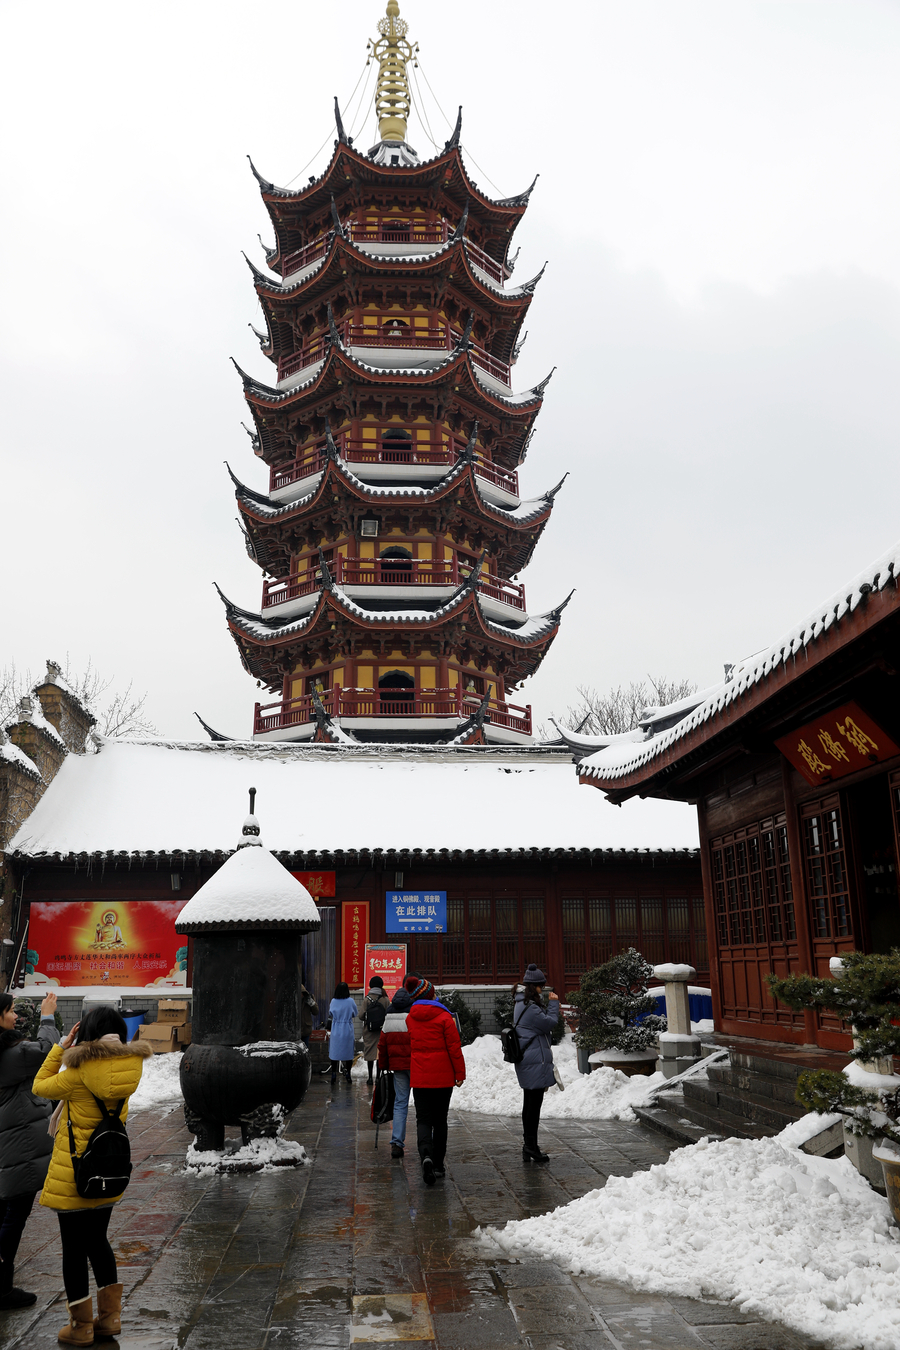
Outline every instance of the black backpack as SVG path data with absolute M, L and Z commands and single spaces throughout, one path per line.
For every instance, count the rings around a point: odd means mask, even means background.
M 500 1036 L 503 1060 L 514 1065 L 523 1061 L 525 1048 L 537 1037 L 533 1036 L 523 1043 L 519 1039 L 515 1021 L 511 1025 L 501 1028 Z
M 132 1170 L 129 1139 L 120 1115 L 126 1099 L 120 1099 L 114 1111 L 109 1111 L 102 1100 L 91 1094 L 101 1112 L 101 1120 L 91 1134 L 83 1154 L 79 1157 L 76 1152 L 73 1128 L 67 1114 L 70 1151 L 76 1188 L 80 1197 L 88 1199 L 117 1199 L 127 1187 Z
M 387 1011 L 379 996 L 377 1000 L 366 999 L 367 1004 L 363 1022 L 366 1029 L 373 1032 L 380 1032 L 383 1027 Z

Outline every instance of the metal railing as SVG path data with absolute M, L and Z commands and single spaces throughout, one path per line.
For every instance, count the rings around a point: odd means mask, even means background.
M 343 226 L 345 235 L 354 243 L 383 243 L 423 245 L 438 245 L 447 243 L 453 229 L 446 220 L 434 224 L 414 218 L 407 222 L 383 218 L 376 222 L 346 222 Z M 326 254 L 334 236 L 334 230 L 329 230 L 283 258 L 281 265 L 281 278 L 285 279 Z M 465 245 L 471 261 L 500 285 L 510 276 L 508 269 L 465 236 Z

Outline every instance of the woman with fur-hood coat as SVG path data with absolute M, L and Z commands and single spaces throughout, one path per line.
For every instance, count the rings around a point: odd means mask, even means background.
M 127 1028 L 121 1016 L 110 1006 L 95 1007 L 47 1056 L 33 1083 L 33 1093 L 61 1103 L 54 1146 L 40 1204 L 58 1212 L 62 1247 L 63 1275 L 70 1321 L 58 1334 L 61 1343 L 82 1346 L 93 1345 L 95 1333 L 104 1337 L 116 1336 L 121 1329 L 122 1283 L 118 1283 L 115 1258 L 106 1236 L 114 1199 L 86 1199 L 78 1195 L 70 1153 L 68 1125 L 72 1125 L 77 1157 L 82 1155 L 102 1116 L 96 1097 L 111 1111 L 123 1102 L 119 1119 L 127 1121 L 128 1101 L 140 1083 L 144 1059 L 154 1051 L 147 1042 L 127 1042 Z M 98 1291 L 98 1317 L 93 1319 L 88 1277 L 88 1261 L 93 1271 Z

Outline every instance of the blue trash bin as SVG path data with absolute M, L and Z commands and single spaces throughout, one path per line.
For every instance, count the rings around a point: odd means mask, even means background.
M 126 1024 L 129 1041 L 134 1040 L 138 1033 L 138 1028 L 145 1020 L 145 1013 L 140 1013 L 123 1017 Z

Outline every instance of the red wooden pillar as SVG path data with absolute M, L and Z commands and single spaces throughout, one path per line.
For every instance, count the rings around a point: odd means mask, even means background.
M 701 870 L 709 963 L 710 983 L 713 1012 L 714 1025 L 717 1030 L 721 1027 L 722 1007 L 718 936 L 716 918 L 714 889 L 711 876 L 708 827 L 705 807 L 702 798 L 698 802 L 698 823 L 699 829 Z

